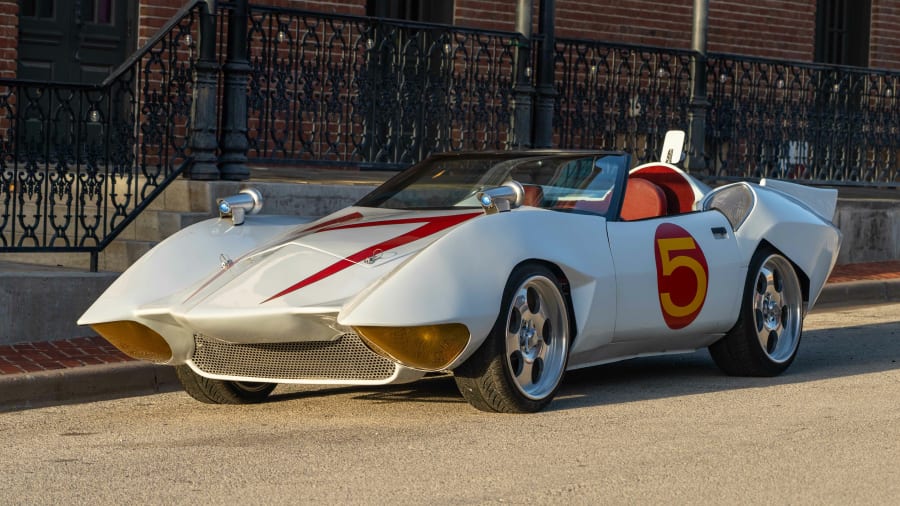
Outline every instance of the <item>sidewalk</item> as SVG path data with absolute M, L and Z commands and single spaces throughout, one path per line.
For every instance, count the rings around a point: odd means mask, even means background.
M 148 394 L 180 389 L 172 367 L 155 365 L 134 360 L 119 351 L 100 337 L 89 336 L 75 339 L 0 346 L 0 411 L 49 404 Z M 829 307 L 879 303 L 900 300 L 900 260 L 836 266 L 816 306 Z

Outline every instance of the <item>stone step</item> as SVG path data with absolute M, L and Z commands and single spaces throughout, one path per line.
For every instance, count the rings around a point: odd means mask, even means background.
M 208 182 L 177 179 L 139 215 L 135 218 L 99 256 L 99 270 L 121 272 L 154 245 L 185 227 L 216 215 L 216 199 L 235 194 L 245 187 L 255 187 L 262 193 L 264 201 L 262 213 L 320 217 L 352 204 L 372 189 L 375 185 L 317 184 L 301 184 L 283 181 L 254 181 L 244 182 L 214 181 Z M 82 269 L 89 269 L 91 256 L 87 253 L 55 253 L 0 253 L 0 260 Z M 16 241 L 21 235 L 17 235 L 6 240 Z M 78 241 L 70 237 L 72 245 Z

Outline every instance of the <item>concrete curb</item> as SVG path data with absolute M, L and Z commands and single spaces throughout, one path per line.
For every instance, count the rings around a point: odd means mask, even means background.
M 126 362 L 115 364 L 99 365 L 23 374 L 0 376 L 0 411 L 24 409 L 50 405 L 144 395 L 181 390 L 173 367 L 157 365 L 141 362 Z M 837 307 L 900 301 L 900 279 L 886 280 L 870 280 L 838 283 L 826 285 L 817 302 L 817 306 Z
M 856 305 L 900 301 L 900 279 L 892 279 L 888 280 L 864 280 L 830 284 L 825 286 L 816 304 L 832 306 L 849 305 Z
M 113 364 L 95 365 L 23 374 L 0 376 L 0 411 L 22 409 L 73 402 L 81 402 L 152 394 L 177 390 L 181 388 L 173 367 L 156 365 L 143 362 L 125 362 Z

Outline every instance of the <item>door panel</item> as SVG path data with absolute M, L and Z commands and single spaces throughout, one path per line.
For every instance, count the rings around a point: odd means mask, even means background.
M 608 224 L 610 245 L 616 270 L 617 306 L 615 341 L 650 340 L 659 337 L 726 332 L 735 323 L 746 270 L 741 267 L 736 242 L 729 224 L 721 213 L 713 211 L 693 213 L 631 222 L 612 222 Z
M 19 52 L 18 77 L 24 79 L 96 84 L 102 81 L 121 63 L 133 48 L 134 21 L 137 17 L 128 13 L 136 9 L 136 0 L 23 0 L 19 23 Z

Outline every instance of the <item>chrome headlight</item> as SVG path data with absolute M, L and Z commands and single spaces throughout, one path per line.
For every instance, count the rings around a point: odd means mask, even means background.
M 261 193 L 256 188 L 245 188 L 235 195 L 217 199 L 217 207 L 220 218 L 231 217 L 234 225 L 241 225 L 244 221 L 245 214 L 256 214 L 262 209 L 263 201 Z
M 499 212 L 509 211 L 511 208 L 520 206 L 524 199 L 524 189 L 521 184 L 516 181 L 508 181 L 501 186 L 486 189 L 476 194 L 476 198 L 482 206 L 486 214 L 493 214 Z

